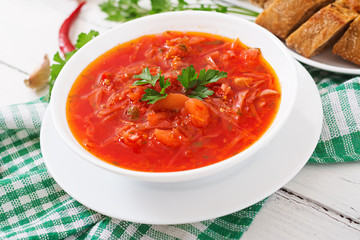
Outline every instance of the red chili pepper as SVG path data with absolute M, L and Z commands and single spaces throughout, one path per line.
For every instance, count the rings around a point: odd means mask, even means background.
M 75 50 L 75 48 L 73 44 L 71 42 L 69 38 L 69 31 L 71 26 L 73 22 L 77 17 L 82 7 L 86 2 L 87 1 L 80 2 L 78 6 L 71 14 L 63 23 L 59 31 L 59 46 L 62 53 L 64 54 Z

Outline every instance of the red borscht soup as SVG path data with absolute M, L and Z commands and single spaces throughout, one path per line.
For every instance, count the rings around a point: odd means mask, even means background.
M 126 169 L 148 172 L 170 172 L 188 170 L 211 165 L 235 155 L 249 147 L 263 135 L 275 119 L 279 107 L 281 96 L 280 84 L 272 68 L 263 58 L 260 49 L 247 47 L 238 40 L 205 33 L 168 31 L 160 34 L 143 36 L 137 39 L 119 45 L 100 56 L 82 72 L 73 85 L 67 100 L 67 118 L 71 131 L 79 143 L 89 152 L 104 161 Z

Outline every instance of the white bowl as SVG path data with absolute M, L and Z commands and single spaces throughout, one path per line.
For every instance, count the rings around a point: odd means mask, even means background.
M 59 75 L 53 89 L 51 102 L 53 119 L 57 131 L 67 145 L 76 153 L 84 159 L 100 167 L 115 173 L 141 180 L 157 182 L 170 182 L 190 180 L 210 175 L 222 171 L 247 160 L 264 147 L 278 132 L 286 121 L 294 105 L 297 91 L 297 72 L 293 58 L 289 55 L 287 50 L 281 42 L 269 32 L 261 27 L 249 21 L 233 16 L 220 13 L 196 11 L 183 11 L 181 12 L 172 12 L 153 15 L 137 19 L 123 24 L 102 34 L 81 48 L 66 64 Z M 93 61 L 102 54 L 120 44 L 148 34 L 161 33 L 168 30 L 202 32 L 220 35 L 230 38 L 239 38 L 241 42 L 250 47 L 260 48 L 263 56 L 276 72 L 280 82 L 282 94 L 280 105 L 276 118 L 270 127 L 258 141 L 248 148 L 235 156 L 214 164 L 196 169 L 176 172 L 160 173 L 141 172 L 124 169 L 113 165 L 99 159 L 88 152 L 79 144 L 72 134 L 67 122 L 66 113 L 66 101 L 72 85 L 81 72 Z

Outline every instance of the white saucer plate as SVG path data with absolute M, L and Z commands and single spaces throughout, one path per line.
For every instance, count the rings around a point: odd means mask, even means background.
M 311 76 L 301 65 L 297 63 L 299 78 L 299 90 L 294 110 L 284 127 L 268 146 L 255 158 L 245 164 L 241 164 L 234 168 L 212 176 L 187 182 L 171 183 L 148 183 L 120 176 L 97 167 L 82 159 L 69 149 L 56 132 L 49 109 L 44 117 L 40 139 L 41 147 L 47 168 L 57 183 L 72 197 L 89 208 L 108 216 L 129 221 L 150 224 L 176 224 L 194 222 L 215 218 L 238 211 L 254 204 L 272 194 L 293 178 L 303 167 L 311 155 L 319 139 L 322 123 L 322 110 L 321 101 L 315 84 Z
M 352 75 L 359 75 L 360 73 L 360 66 L 358 66 L 350 62 L 345 60 L 338 56 L 331 53 L 331 50 L 328 50 L 311 58 L 310 59 L 303 56 L 290 49 L 289 50 L 291 55 L 299 61 L 301 62 L 317 68 L 337 73 Z

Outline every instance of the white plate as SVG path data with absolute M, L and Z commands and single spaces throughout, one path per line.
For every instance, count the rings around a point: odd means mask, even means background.
M 312 66 L 317 68 L 333 72 L 345 74 L 351 74 L 355 75 L 360 74 L 360 66 L 358 66 L 348 61 L 346 61 L 340 57 L 331 53 L 331 50 L 328 50 L 311 58 L 310 59 L 303 56 L 290 49 L 289 50 L 291 55 L 298 60 L 304 63 Z
M 187 182 L 173 183 L 147 183 L 126 178 L 99 168 L 83 160 L 70 150 L 57 133 L 52 122 L 50 111 L 48 110 L 43 121 L 40 139 L 41 147 L 47 168 L 58 184 L 70 195 L 84 205 L 96 211 L 109 216 L 129 221 L 152 224 L 176 224 L 193 222 L 210 219 L 232 213 L 245 208 L 265 198 L 283 186 L 299 172 L 311 155 L 318 141 L 322 124 L 322 110 L 321 101 L 316 86 L 308 72 L 297 62 L 299 73 L 299 91 L 294 110 L 284 127 L 269 145 L 261 153 L 257 158 L 244 165 L 240 165 L 228 171 L 202 179 Z
M 338 73 L 346 74 L 359 75 L 360 73 L 360 66 L 357 65 L 345 60 L 338 56 L 331 53 L 331 50 L 328 50 L 309 59 L 301 55 L 289 48 L 288 48 L 291 55 L 299 61 L 314 67 L 325 70 Z M 264 10 L 253 5 L 247 0 L 218 0 L 221 2 L 228 3 L 232 5 L 243 7 L 260 13 Z M 248 17 L 243 15 L 235 14 L 237 16 L 250 20 L 254 21 L 256 19 L 253 17 Z

